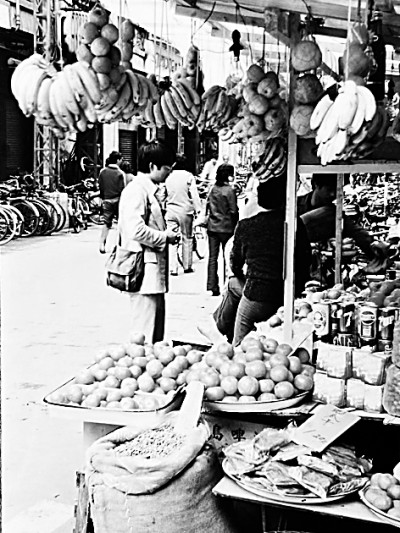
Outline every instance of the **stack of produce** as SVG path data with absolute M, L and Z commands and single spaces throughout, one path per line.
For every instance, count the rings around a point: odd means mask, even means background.
M 293 92 L 294 102 L 295 102 L 290 115 L 290 125 L 297 135 L 305 138 L 313 136 L 312 128 L 310 126 L 310 120 L 316 104 L 321 97 L 323 92 L 322 86 L 316 75 L 312 72 L 319 67 L 322 61 L 322 56 L 321 51 L 317 44 L 313 41 L 301 41 L 292 49 L 291 56 L 292 66 L 295 72 Z
M 119 36 L 118 28 L 108 22 L 108 13 L 101 6 L 97 6 L 88 13 L 88 21 L 79 29 L 82 42 L 77 51 L 78 61 L 59 72 L 36 53 L 18 65 L 12 77 L 11 83 L 12 91 L 25 115 L 29 116 L 33 115 L 39 123 L 50 127 L 62 139 L 67 131 L 84 131 L 92 124 L 99 122 L 107 123 L 119 120 L 127 120 L 136 114 L 143 115 L 149 103 L 154 104 L 158 99 L 157 89 L 149 79 L 130 70 L 125 70 L 121 62 L 121 52 L 115 44 Z
M 246 81 L 242 87 L 241 99 L 237 102 L 239 106 L 237 113 L 220 132 L 220 140 L 232 142 L 252 142 L 263 141 L 284 135 L 286 131 L 288 121 L 287 104 L 281 97 L 279 93 L 280 89 L 278 75 L 272 71 L 266 72 L 258 65 L 252 64 L 247 71 Z
M 120 29 L 120 39 L 121 61 L 121 65 L 126 69 L 132 70 L 132 65 L 131 60 L 133 56 L 133 49 L 134 47 L 133 40 L 135 36 L 135 28 L 132 22 L 128 18 L 122 22 Z
M 287 146 L 286 139 L 279 137 L 274 138 L 265 141 L 265 146 L 264 151 L 258 159 L 258 160 L 253 163 L 254 176 L 261 182 L 263 182 L 271 178 L 282 176 L 285 172 L 287 165 Z
M 197 121 L 197 125 L 199 132 L 205 130 L 212 130 L 216 132 L 223 131 L 222 130 L 231 118 L 237 108 L 235 96 L 228 95 L 226 88 L 216 85 L 214 85 L 201 96 L 202 104 L 201 111 Z
M 362 494 L 366 501 L 374 508 L 387 514 L 388 517 L 398 520 L 400 525 L 400 482 L 395 476 L 388 473 L 376 473 L 371 476 L 370 483 Z
M 315 108 L 311 117 L 310 124 L 311 129 L 317 131 L 316 142 L 318 146 L 317 154 L 320 158 L 323 165 L 336 160 L 360 159 L 371 153 L 384 141 L 389 125 L 389 117 L 384 107 L 378 106 L 372 93 L 365 85 L 364 75 L 366 76 L 371 66 L 371 60 L 364 50 L 365 46 L 366 34 L 362 25 L 355 25 L 352 29 L 343 59 L 345 80 L 339 87 L 337 95 L 332 91 L 321 99 Z
M 325 499 L 331 496 L 345 495 L 354 492 L 364 486 L 368 479 L 366 475 L 372 469 L 372 461 L 357 455 L 354 448 L 345 444 L 332 444 L 321 453 L 314 452 L 308 447 L 292 442 L 293 434 L 291 429 L 278 429 L 267 427 L 252 439 L 232 444 L 224 449 L 225 460 L 223 464 L 224 470 L 232 477 L 239 480 L 250 488 L 258 489 L 274 494 L 280 498 L 288 497 L 319 498 Z
M 287 399 L 312 389 L 314 369 L 309 363 L 309 354 L 305 349 L 298 349 L 294 354 L 290 346 L 265 337 L 244 339 L 239 348 L 235 349 L 225 341 L 206 353 L 194 349 L 189 345 L 171 347 L 169 343 L 164 341 L 149 345 L 143 345 L 144 336 L 137 334 L 131 343 L 110 347 L 98 353 L 95 358 L 95 364 L 79 372 L 72 382 L 46 397 L 50 403 L 79 405 L 88 408 L 104 407 L 112 409 L 134 410 L 139 409 L 156 409 L 166 404 L 180 387 L 196 380 L 204 383 L 206 400 L 233 402 L 258 402 Z
M 160 84 L 161 94 L 159 101 L 155 105 L 153 110 L 155 125 L 159 128 L 165 125 L 172 130 L 176 128 L 178 123 L 191 129 L 195 126 L 199 116 L 201 104 L 201 100 L 199 94 L 192 86 L 187 77 L 181 76 L 171 84 Z

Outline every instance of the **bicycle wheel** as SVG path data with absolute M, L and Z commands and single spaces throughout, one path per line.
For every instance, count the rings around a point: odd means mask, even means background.
M 199 226 L 194 227 L 193 242 L 193 251 L 196 255 L 199 260 L 202 260 L 205 256 L 207 245 L 207 237 L 206 228 Z
M 23 218 L 23 224 L 21 230 L 21 237 L 27 237 L 31 236 L 35 234 L 38 228 L 39 224 L 40 215 L 37 207 L 30 202 L 21 198 L 16 200 L 12 200 L 12 206 L 20 211 Z
M 47 230 L 48 230 L 51 224 L 51 212 L 49 207 L 45 203 L 35 198 L 29 200 L 32 204 L 36 206 L 39 212 L 39 224 L 36 233 L 38 235 L 42 235 L 46 234 Z
M 0 208 L 0 245 L 4 245 L 11 241 L 15 237 L 17 230 L 17 218 L 15 214 L 10 211 L 5 210 L 7 209 Z
M 90 211 L 87 203 L 82 197 L 78 197 L 77 199 L 78 217 L 81 222 L 82 228 L 82 229 L 86 230 L 88 226 L 88 215 Z
M 16 233 L 14 238 L 20 237 L 22 234 L 22 230 L 24 223 L 24 218 L 20 211 L 16 208 L 14 206 L 10 205 L 7 204 L 2 206 L 3 209 L 10 212 L 15 216 L 16 224 Z
M 47 235 L 49 235 L 55 231 L 58 226 L 59 222 L 59 213 L 57 209 L 54 204 L 56 203 L 52 200 L 47 198 L 40 198 L 40 201 L 48 208 L 50 215 L 49 223 L 47 228 L 45 232 L 42 234 Z
M 102 225 L 103 221 L 102 216 L 103 214 L 102 201 L 99 196 L 95 197 L 94 197 L 89 200 L 89 209 L 90 213 L 88 217 L 91 222 L 97 225 Z
M 62 230 L 65 226 L 67 221 L 67 214 L 65 210 L 62 205 L 57 202 L 56 200 L 52 200 L 53 203 L 56 210 L 58 214 L 58 223 L 54 231 L 58 232 Z

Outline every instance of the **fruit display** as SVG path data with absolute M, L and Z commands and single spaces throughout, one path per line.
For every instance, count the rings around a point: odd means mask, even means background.
M 376 304 L 379 307 L 391 307 L 400 308 L 400 278 L 394 280 L 388 280 L 381 282 L 372 282 L 369 287 L 370 293 L 366 301 Z
M 199 381 L 205 385 L 205 399 L 215 401 L 236 402 L 262 402 L 289 398 L 312 389 L 314 368 L 309 364 L 309 356 L 307 351 L 299 349 L 293 354 L 291 346 L 279 343 L 273 339 L 249 337 L 243 340 L 239 348 L 235 349 L 227 342 L 220 343 L 207 352 L 195 349 L 189 344 L 173 347 L 166 341 L 158 342 L 153 345 L 144 345 L 144 336 L 139 334 L 132 337 L 133 342 L 112 346 L 103 350 L 96 354 L 94 364 L 77 373 L 74 379 L 65 386 L 51 394 L 47 399 L 50 403 L 79 405 L 88 408 L 101 407 L 126 410 L 145 409 L 157 409 L 171 399 L 176 391 L 192 381 Z
M 286 140 L 281 137 L 277 137 L 266 141 L 265 142 L 265 147 L 264 151 L 258 159 L 258 160 L 253 163 L 253 167 L 254 175 L 261 183 L 268 179 L 282 176 L 285 172 L 287 165 L 287 145 Z
M 361 495 L 363 502 L 369 506 L 373 510 L 380 512 L 381 516 L 386 516 L 390 519 L 393 519 L 400 527 L 400 482 L 396 477 L 388 473 L 376 473 L 371 476 L 370 484 L 362 491 Z
M 226 88 L 216 85 L 214 85 L 207 90 L 202 96 L 202 104 L 201 111 L 198 118 L 197 125 L 200 133 L 205 129 L 212 130 L 218 132 L 225 126 L 232 116 L 236 109 L 236 100 L 234 96 L 228 95 Z
M 60 71 L 46 61 L 38 54 L 34 54 L 17 66 L 11 80 L 11 87 L 21 109 L 26 116 L 35 116 L 38 123 L 50 127 L 59 138 L 64 138 L 67 131 L 84 131 L 96 122 L 108 123 L 120 120 L 128 120 L 135 115 L 142 116 L 147 108 L 158 100 L 158 92 L 153 82 L 144 76 L 133 72 L 125 58 L 129 55 L 125 50 L 126 41 L 121 40 L 122 51 L 116 44 L 119 38 L 119 31 L 113 24 L 109 23 L 108 12 L 98 5 L 88 13 L 88 21 L 82 25 L 79 31 L 81 42 L 77 50 L 77 62 L 66 66 Z M 122 24 L 124 38 L 130 37 L 133 25 L 129 20 Z
M 287 129 L 288 117 L 287 104 L 281 96 L 281 90 L 278 75 L 273 71 L 265 72 L 258 64 L 253 64 L 248 68 L 245 81 L 241 86 L 241 95 L 236 101 L 237 110 L 232 118 L 219 133 L 220 139 L 226 142 L 256 142 L 275 138 L 284 135 Z M 232 95 L 232 106 L 236 100 Z

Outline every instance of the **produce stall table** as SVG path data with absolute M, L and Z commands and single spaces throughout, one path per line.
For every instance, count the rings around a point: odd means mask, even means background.
M 270 530 L 267 523 L 268 519 L 268 507 L 271 506 L 281 508 L 287 508 L 299 510 L 305 512 L 317 513 L 330 516 L 337 518 L 351 519 L 371 523 L 379 524 L 379 533 L 385 533 L 394 530 L 393 526 L 383 524 L 381 520 L 376 516 L 360 501 L 341 501 L 337 503 L 331 503 L 319 505 L 305 505 L 288 503 L 272 500 L 258 496 L 242 488 L 232 480 L 225 476 L 213 489 L 213 493 L 217 496 L 235 499 L 254 503 L 261 506 L 262 520 L 262 531 L 265 533 Z

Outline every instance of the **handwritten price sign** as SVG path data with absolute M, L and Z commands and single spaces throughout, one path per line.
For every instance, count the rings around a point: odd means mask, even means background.
M 298 444 L 306 446 L 317 452 L 321 452 L 330 444 L 357 422 L 361 418 L 351 413 L 347 412 L 333 405 L 328 404 L 320 407 L 317 413 L 310 418 L 298 428 L 294 432 L 292 440 Z

